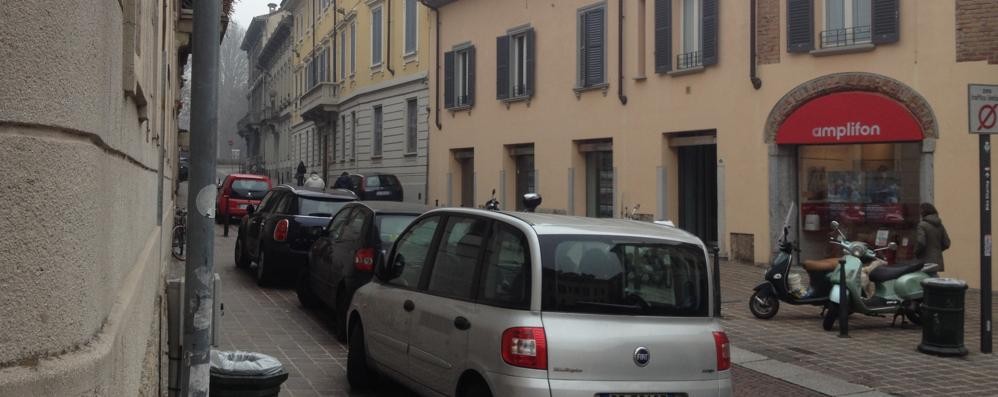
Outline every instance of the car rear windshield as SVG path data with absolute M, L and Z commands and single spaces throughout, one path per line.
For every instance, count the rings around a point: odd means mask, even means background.
M 265 181 L 248 179 L 235 179 L 231 185 L 231 194 L 233 198 L 250 199 L 254 199 L 259 200 L 265 195 L 269 188 L 268 184 Z
M 347 201 L 332 199 L 324 199 L 308 197 L 299 197 L 298 213 L 299 215 L 323 217 L 331 217 L 341 209 L 347 202 Z
M 605 314 L 694 317 L 708 315 L 710 295 L 708 289 L 707 262 L 705 252 L 697 245 L 661 240 L 651 240 L 609 236 L 559 235 L 540 236 L 543 266 L 542 281 L 542 310 L 561 312 Z
M 376 217 L 378 225 L 378 231 L 382 245 L 382 248 L 390 248 L 399 235 L 416 217 L 416 215 L 380 215 Z

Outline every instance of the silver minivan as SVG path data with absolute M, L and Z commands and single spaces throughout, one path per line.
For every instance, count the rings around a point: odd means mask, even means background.
M 357 290 L 348 313 L 348 380 L 353 388 L 371 387 L 377 376 L 387 376 L 426 396 L 571 396 L 600 397 L 623 396 L 661 397 L 730 396 L 732 391 L 728 338 L 713 314 L 712 276 L 706 249 L 697 237 L 675 228 L 638 221 L 585 218 L 545 214 L 464 209 L 438 209 L 423 214 L 399 236 L 391 252 L 377 260 L 374 281 Z

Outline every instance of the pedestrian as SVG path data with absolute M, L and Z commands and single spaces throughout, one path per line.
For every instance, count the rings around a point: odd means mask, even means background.
M 352 190 L 352 185 L 349 176 L 348 172 L 342 172 L 341 174 L 334 183 L 333 188 L 341 189 L 345 189 Z
M 951 241 L 935 207 L 929 203 L 921 203 L 920 208 L 921 220 L 918 225 L 917 230 L 917 238 L 915 248 L 915 254 L 917 259 L 922 263 L 934 263 L 938 265 L 938 272 L 944 271 L 944 264 L 943 251 L 947 250 L 950 246 Z
M 297 184 L 298 186 L 302 186 L 304 182 L 305 175 L 307 170 L 303 162 L 301 161 L 300 161 L 297 167 L 296 174 Z
M 304 182 L 304 187 L 311 190 L 321 191 L 325 189 L 325 184 L 323 180 L 316 172 L 312 172 L 309 178 Z

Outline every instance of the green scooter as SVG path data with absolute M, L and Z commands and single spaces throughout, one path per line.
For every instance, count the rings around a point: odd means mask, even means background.
M 840 229 L 838 221 L 832 221 L 832 227 L 840 236 L 832 239 L 831 243 L 841 246 L 844 252 L 847 290 L 846 298 L 850 313 L 859 313 L 871 316 L 883 317 L 893 315 L 892 326 L 899 316 L 905 318 L 915 324 L 920 324 L 920 313 L 923 296 L 921 281 L 937 271 L 938 265 L 930 263 L 917 263 L 905 265 L 880 266 L 871 271 L 868 275 L 870 282 L 874 282 L 876 287 L 874 296 L 866 296 L 861 285 L 861 269 L 878 259 L 877 253 L 886 249 L 897 250 L 897 245 L 892 242 L 886 247 L 874 250 L 869 248 L 866 243 L 849 241 Z M 827 331 L 832 329 L 839 315 L 840 296 L 839 283 L 842 266 L 841 261 L 834 271 L 827 275 L 833 285 L 823 320 L 823 328 Z

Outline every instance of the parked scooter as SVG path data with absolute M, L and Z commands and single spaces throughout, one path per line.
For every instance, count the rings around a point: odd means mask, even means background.
M 840 235 L 830 243 L 841 246 L 845 254 L 842 258 L 845 262 L 847 300 L 844 304 L 849 305 L 849 312 L 881 317 L 893 315 L 892 326 L 899 316 L 905 318 L 915 324 L 921 324 L 920 312 L 923 296 L 921 281 L 932 276 L 928 274 L 938 271 L 938 265 L 931 263 L 917 263 L 905 265 L 880 266 L 871 271 L 867 278 L 876 285 L 874 296 L 864 296 L 861 280 L 861 269 L 878 259 L 877 252 L 897 249 L 896 243 L 890 243 L 888 247 L 872 250 L 863 242 L 848 241 L 844 233 L 840 230 L 838 222 L 832 221 L 832 229 Z M 840 301 L 839 279 L 842 266 L 840 264 L 828 277 L 833 286 L 829 297 L 829 301 L 822 325 L 825 330 L 831 330 L 838 318 Z
M 492 191 L 491 197 L 484 205 L 485 210 L 500 211 L 500 203 L 496 197 L 496 191 L 494 188 Z
M 749 301 L 749 308 L 753 315 L 760 319 L 770 319 L 777 314 L 781 301 L 793 305 L 802 305 L 825 306 L 828 300 L 828 294 L 832 286 L 826 276 L 833 269 L 806 269 L 809 276 L 810 288 L 805 292 L 793 289 L 789 282 L 791 269 L 794 261 L 793 254 L 799 251 L 789 239 L 790 221 L 795 207 L 791 204 L 778 245 L 778 252 L 765 276 L 765 281 L 754 288 L 754 292 Z

